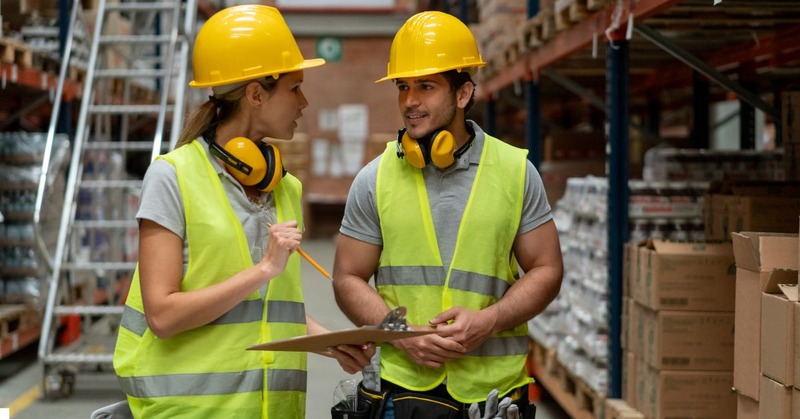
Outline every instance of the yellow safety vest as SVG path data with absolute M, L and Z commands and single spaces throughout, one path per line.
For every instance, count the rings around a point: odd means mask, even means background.
M 422 172 L 396 156 L 395 142 L 388 144 L 379 164 L 376 199 L 383 237 L 383 249 L 376 279 L 376 289 L 390 307 L 407 306 L 409 324 L 425 324 L 440 312 L 456 306 L 477 310 L 493 305 L 515 282 L 519 272 L 511 249 L 520 222 L 526 172 L 526 152 L 487 135 L 480 162 L 464 212 L 450 269 L 445 272 L 440 255 Z M 432 389 L 447 379 L 447 389 L 454 399 L 466 403 L 485 400 L 490 390 L 497 389 L 502 393 L 530 382 L 524 368 L 528 350 L 527 324 L 523 323 L 513 329 L 497 333 L 464 358 L 448 362 L 438 370 L 415 364 L 403 351 L 387 344 L 381 346 L 381 374 L 384 379 L 411 390 L 424 391 Z
M 215 321 L 163 340 L 156 337 L 148 327 L 144 313 L 137 266 L 126 303 L 114 355 L 114 368 L 135 416 L 146 418 L 268 418 L 273 419 L 304 418 L 307 374 L 305 353 L 286 352 L 246 351 L 247 347 L 259 343 L 307 334 L 298 255 L 291 255 L 284 273 L 268 282 L 266 300 L 257 291 Z M 175 167 L 185 212 L 189 257 L 187 272 L 181 283 L 181 292 L 201 289 L 224 280 L 253 264 L 242 226 L 229 202 L 217 173 L 207 157 L 201 141 L 196 140 L 161 157 Z M 302 225 L 301 184 L 294 176 L 286 175 L 274 191 L 278 222 L 295 219 Z

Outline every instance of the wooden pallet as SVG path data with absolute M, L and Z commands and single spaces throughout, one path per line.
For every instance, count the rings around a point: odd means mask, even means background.
M 561 389 L 566 393 L 572 395 L 579 409 L 590 412 L 594 418 L 601 419 L 604 417 L 604 407 L 605 397 L 598 394 L 580 379 L 575 376 L 558 362 L 556 360 L 556 375 L 560 381 Z
M 588 15 L 587 0 L 557 0 L 554 7 L 555 13 L 555 26 L 557 31 L 568 29 L 575 24 L 585 20 Z
M 33 59 L 33 54 L 29 47 L 24 43 L 8 38 L 0 38 L 0 60 L 9 63 L 16 64 L 22 67 L 28 68 L 32 67 Z
M 605 6 L 605 0 L 586 0 L 586 6 L 587 10 L 591 11 L 595 11 L 603 9 Z
M 536 380 L 561 406 L 573 419 L 603 419 L 604 413 L 605 395 L 597 393 L 560 363 L 556 355 L 555 350 L 546 348 L 537 341 L 532 339 L 529 345 L 529 354 L 533 360 Z
M 534 362 L 537 370 L 540 374 L 556 375 L 557 373 L 555 349 L 547 348 L 539 342 L 531 338 L 529 346 L 529 351 L 532 356 Z
M 555 36 L 557 31 L 556 28 L 554 8 L 540 10 L 542 11 L 536 16 L 540 19 L 541 25 L 541 40 L 546 41 L 551 39 Z
M 533 49 L 539 48 L 543 45 L 542 34 L 542 21 L 538 15 L 527 20 L 524 25 L 521 26 L 518 32 L 518 44 L 519 52 L 523 54 Z
M 38 311 L 34 310 L 29 306 L 22 304 L 13 304 L 9 305 L 0 305 L 0 338 L 5 338 L 10 336 L 19 331 L 30 327 L 34 324 L 38 322 L 39 318 Z

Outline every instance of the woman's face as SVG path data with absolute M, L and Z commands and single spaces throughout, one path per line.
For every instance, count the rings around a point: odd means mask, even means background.
M 308 102 L 301 89 L 301 85 L 303 81 L 303 70 L 285 74 L 279 78 L 275 88 L 266 92 L 266 99 L 260 111 L 260 119 L 266 137 L 288 140 L 292 139 L 297 125 L 296 120 L 302 116 L 302 110 L 308 106 Z

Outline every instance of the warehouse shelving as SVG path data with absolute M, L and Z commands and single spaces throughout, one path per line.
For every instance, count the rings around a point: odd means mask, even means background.
M 606 129 L 609 188 L 608 232 L 609 260 L 609 304 L 610 374 L 609 397 L 620 397 L 622 363 L 620 346 L 622 247 L 627 237 L 627 203 L 630 147 L 629 127 L 651 140 L 658 139 L 661 113 L 687 107 L 690 147 L 709 148 L 709 104 L 736 95 L 741 102 L 740 149 L 755 148 L 753 121 L 754 109 L 759 108 L 776 121 L 776 141 L 780 147 L 783 138 L 780 125 L 780 89 L 800 89 L 797 76 L 800 71 L 800 4 L 792 1 L 704 0 L 607 0 L 601 2 L 586 0 L 528 0 L 528 20 L 516 33 L 506 37 L 506 43 L 482 51 L 489 63 L 479 76 L 477 94 L 486 110 L 484 126 L 494 133 L 496 114 L 501 103 L 526 110 L 526 142 L 531 160 L 538 165 L 542 145 L 540 128 L 546 118 L 551 120 L 572 109 L 593 107 L 607 113 Z M 474 14 L 467 10 L 489 2 L 462 1 L 431 2 L 463 18 Z M 583 12 L 561 21 L 561 29 L 556 29 L 555 3 L 563 10 L 572 7 Z M 557 391 L 555 384 L 544 377 L 539 381 L 549 390 Z M 645 124 L 631 124 L 632 114 Z

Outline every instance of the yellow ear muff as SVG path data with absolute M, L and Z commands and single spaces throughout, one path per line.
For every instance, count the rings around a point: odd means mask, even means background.
M 455 140 L 453 135 L 449 131 L 443 130 L 435 134 L 435 135 L 432 139 L 430 149 L 430 160 L 435 166 L 443 169 L 453 164 L 455 160 L 454 154 L 455 152 Z
M 417 140 L 409 136 L 403 127 L 398 133 L 398 157 L 403 157 L 413 166 L 420 169 L 424 168 L 429 162 L 442 169 L 446 168 L 453 164 L 455 160 L 455 140 L 453 134 L 445 130 L 435 131 L 431 136 L 430 145 L 428 149 Z
M 231 170 L 229 171 L 234 178 L 243 185 L 250 186 L 258 184 L 264 177 L 268 168 L 264 157 L 256 144 L 252 141 L 244 137 L 236 137 L 227 142 L 224 147 L 224 150 L 251 167 L 252 171 L 248 174 L 238 170 Z
M 424 168 L 427 163 L 425 155 L 425 151 L 416 139 L 411 138 L 406 132 L 403 132 L 401 140 L 399 140 L 402 148 L 402 156 L 413 166 L 420 169 Z

